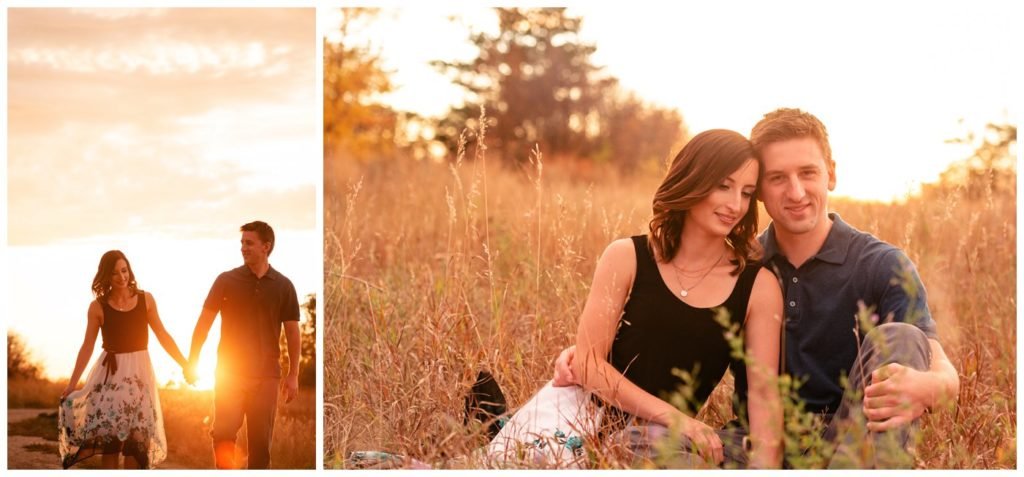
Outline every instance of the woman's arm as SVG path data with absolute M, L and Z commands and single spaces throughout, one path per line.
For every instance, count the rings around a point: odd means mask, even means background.
M 776 277 L 768 269 L 761 269 L 756 278 L 749 302 L 745 327 L 745 342 L 746 354 L 749 359 L 747 365 L 747 377 L 749 385 L 748 405 L 750 432 L 752 447 L 750 459 L 752 468 L 780 468 L 782 453 L 783 411 L 777 384 L 783 302 L 781 290 Z
M 176 362 L 183 368 L 187 368 L 188 362 L 178 347 L 173 339 L 165 329 L 160 319 L 155 300 L 149 292 L 145 292 L 144 297 L 146 301 L 147 311 L 147 319 L 150 326 L 161 345 Z
M 66 388 L 61 395 L 61 402 L 68 396 L 67 395 L 74 391 L 89 360 L 94 350 L 95 343 L 103 318 L 102 306 L 95 299 L 90 305 L 87 312 L 87 327 L 84 338 L 77 357 L 75 367 L 68 384 Z
M 571 366 L 581 386 L 612 405 L 639 418 L 668 427 L 681 423 L 683 434 L 690 438 L 701 454 L 714 460 L 716 464 L 722 462 L 722 443 L 709 427 L 686 415 L 667 402 L 649 393 L 630 381 L 609 363 L 607 359 L 636 271 L 636 256 L 634 246 L 630 239 L 620 239 L 609 245 L 598 262 L 589 295 L 578 326 L 575 357 Z

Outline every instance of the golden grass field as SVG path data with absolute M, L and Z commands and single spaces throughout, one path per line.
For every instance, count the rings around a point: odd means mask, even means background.
M 213 418 L 213 392 L 188 389 L 165 389 L 159 391 L 168 448 L 167 460 L 157 468 L 210 469 L 214 467 L 209 428 Z M 316 443 L 316 396 L 313 388 L 300 388 L 298 396 L 290 404 L 279 403 L 275 425 L 271 460 L 273 469 L 315 469 Z M 8 384 L 8 408 L 34 408 L 48 413 L 17 425 L 9 423 L 8 434 L 39 437 L 46 440 L 48 444 L 33 446 L 27 449 L 8 449 L 9 461 L 14 462 L 13 452 L 43 453 L 55 466 L 60 462 L 57 453 L 57 399 L 66 382 L 12 380 Z M 84 468 L 99 468 L 99 457 L 85 460 L 78 466 Z M 238 444 L 240 455 L 245 453 L 245 430 L 239 432 Z
M 480 368 L 492 370 L 514 409 L 551 376 L 553 357 L 571 343 L 596 261 L 605 246 L 616 238 L 646 232 L 651 196 L 661 178 L 657 173 L 627 177 L 591 169 L 586 175 L 546 165 L 513 171 L 492 164 L 485 173 L 482 161 L 438 164 L 402 160 L 361 164 L 331 159 L 325 162 L 325 466 L 351 467 L 345 459 L 353 450 L 385 450 L 433 463 L 470 452 L 482 443 L 480 433 L 463 425 L 463 397 Z M 924 416 L 923 442 L 917 447 L 917 468 L 1016 468 L 1016 213 L 1015 194 L 969 197 L 962 187 L 926 200 L 912 199 L 896 205 L 830 200 L 830 207 L 849 223 L 904 249 L 919 268 L 945 349 L 961 376 L 958 406 Z M 708 407 L 725 408 L 731 388 L 719 389 Z M 762 209 L 761 228 L 768 224 Z

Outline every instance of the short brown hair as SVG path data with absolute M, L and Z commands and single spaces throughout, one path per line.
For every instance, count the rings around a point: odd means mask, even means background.
M 254 221 L 249 223 L 245 224 L 240 227 L 240 231 L 245 232 L 247 231 L 252 232 L 256 232 L 262 242 L 270 242 L 270 250 L 268 251 L 268 255 L 273 251 L 275 243 L 275 235 L 271 226 L 265 222 L 259 221 Z
M 649 245 L 659 261 L 668 262 L 678 253 L 682 231 L 688 211 L 712 193 L 713 189 L 749 160 L 758 158 L 749 140 L 737 132 L 721 129 L 713 129 L 701 133 L 692 138 L 674 158 L 664 179 L 654 196 L 652 207 L 654 216 L 650 223 Z M 737 258 L 734 274 L 741 273 L 747 262 L 760 258 L 760 248 L 755 239 L 757 228 L 756 192 L 751 196 L 747 212 L 727 236 L 728 243 L 735 251 Z M 759 178 L 763 168 L 759 167 Z
M 827 131 L 823 123 L 813 115 L 796 108 L 780 108 L 765 115 L 752 129 L 750 141 L 758 154 L 762 154 L 765 147 L 770 144 L 791 139 L 810 137 L 818 143 L 830 173 L 834 174 L 835 164 L 832 155 Z

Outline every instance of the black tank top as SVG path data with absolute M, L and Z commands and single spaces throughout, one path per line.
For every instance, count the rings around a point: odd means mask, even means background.
M 111 353 L 125 353 L 146 350 L 148 345 L 148 325 L 145 292 L 140 290 L 137 295 L 138 297 L 136 306 L 130 310 L 121 312 L 115 309 L 105 300 L 101 300 L 104 316 L 101 331 L 103 342 L 103 349 Z
M 636 276 L 620 322 L 610 354 L 609 362 L 629 380 L 654 396 L 664 399 L 685 383 L 682 379 L 673 374 L 673 369 L 689 372 L 694 378 L 693 397 L 697 404 L 696 410 L 702 406 L 733 360 L 731 356 L 732 349 L 724 336 L 724 328 L 715 319 L 717 308 L 695 308 L 683 302 L 667 286 L 659 273 L 657 264 L 647 244 L 647 236 L 632 236 L 637 258 Z M 729 312 L 730 324 L 739 324 L 741 334 L 752 287 L 760 266 L 748 263 L 739 276 L 732 292 L 721 306 Z

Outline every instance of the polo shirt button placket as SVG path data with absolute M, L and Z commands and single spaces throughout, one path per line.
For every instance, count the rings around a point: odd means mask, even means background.
M 793 322 L 798 321 L 799 313 L 796 300 L 791 299 L 786 302 L 786 308 L 787 322 Z M 792 285 L 789 286 L 786 293 L 787 297 L 796 297 L 798 294 L 798 287 L 799 279 L 794 275 L 791 279 Z

